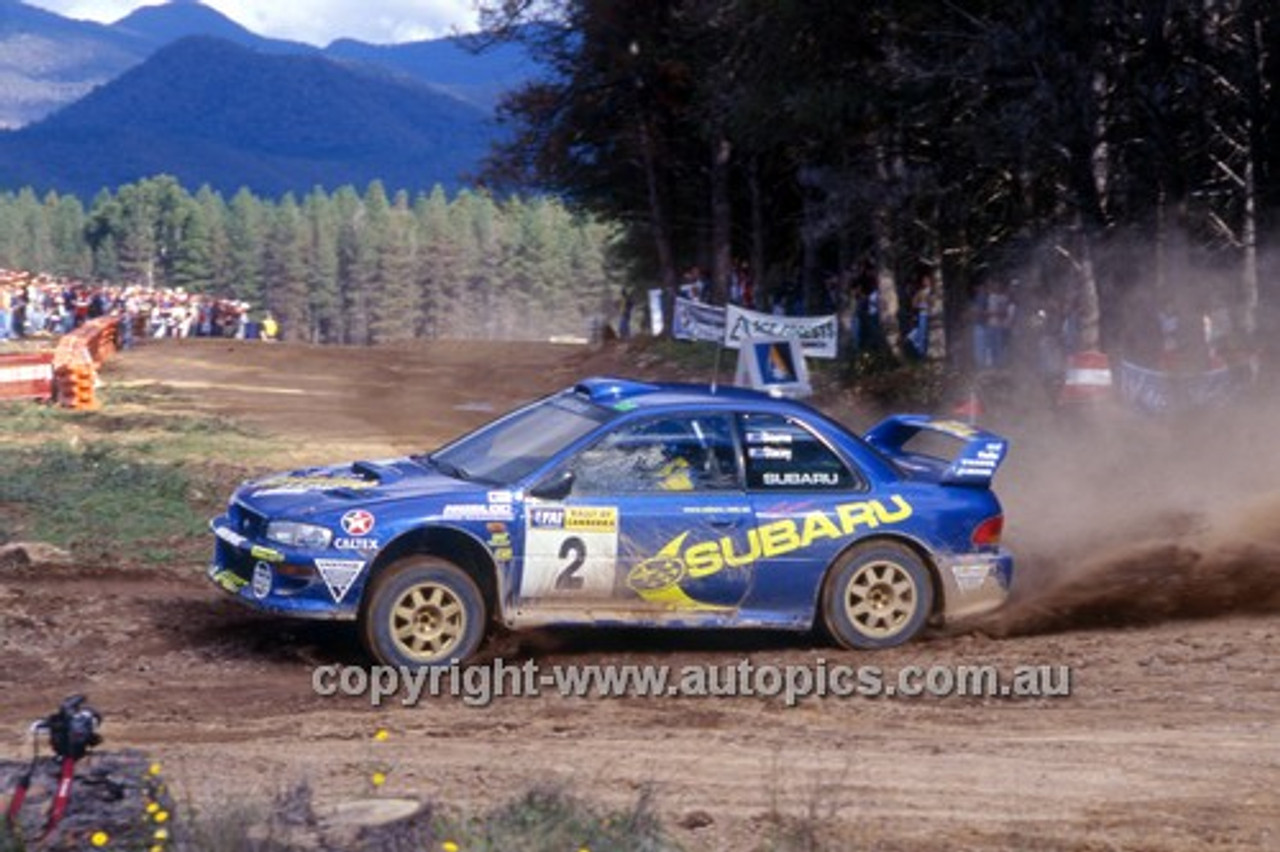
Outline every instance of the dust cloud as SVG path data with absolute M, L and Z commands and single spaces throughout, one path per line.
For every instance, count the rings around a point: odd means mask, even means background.
M 1016 577 L 1010 602 L 981 626 L 994 635 L 1021 635 L 1078 629 L 1139 625 L 1163 620 L 1280 612 L 1280 454 L 1273 449 L 1280 430 L 1280 407 L 1265 401 L 1255 385 L 1224 407 L 1184 413 L 1175 418 L 1138 415 L 1114 404 L 1088 409 L 1016 414 L 998 427 L 1012 438 L 1013 454 L 996 483 L 1006 510 L 1006 541 L 1016 556 Z

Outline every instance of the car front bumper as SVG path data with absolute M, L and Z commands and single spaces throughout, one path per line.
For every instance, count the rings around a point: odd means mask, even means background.
M 297 618 L 328 620 L 354 620 L 357 614 L 356 596 L 346 594 L 360 573 L 361 563 L 351 562 L 348 570 L 353 577 L 342 588 L 341 596 L 318 569 L 328 561 L 311 554 L 288 552 L 281 548 L 260 543 L 235 531 L 229 519 L 223 515 L 209 523 L 215 537 L 214 556 L 206 571 L 209 581 L 242 603 L 260 611 Z

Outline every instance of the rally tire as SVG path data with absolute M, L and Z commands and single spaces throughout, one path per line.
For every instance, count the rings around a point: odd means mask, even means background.
M 487 622 L 487 614 L 483 596 L 473 578 L 452 562 L 437 557 L 417 555 L 396 561 L 379 573 L 365 597 L 361 610 L 359 628 L 362 643 L 369 654 L 382 664 L 414 668 L 449 665 L 471 659 L 484 639 Z
M 829 636 L 842 647 L 853 649 L 880 649 L 904 644 L 919 634 L 926 625 L 933 609 L 934 589 L 929 569 L 918 554 L 904 545 L 888 541 L 879 541 L 856 547 L 842 555 L 828 572 L 821 600 L 822 622 Z

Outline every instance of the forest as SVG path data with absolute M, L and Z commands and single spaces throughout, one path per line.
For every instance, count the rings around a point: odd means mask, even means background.
M 286 340 L 365 345 L 434 337 L 541 340 L 553 336 L 589 337 L 615 306 L 623 271 L 614 260 L 617 229 L 571 212 L 552 198 L 496 200 L 484 192 L 464 190 L 449 198 L 441 188 L 412 198 L 403 190 L 390 195 L 377 180 L 362 193 L 349 186 L 267 201 L 243 189 L 229 199 L 205 186 L 191 195 L 172 177 L 160 176 L 99 193 L 87 210 L 77 197 L 52 193 L 40 198 L 29 189 L 0 194 L 0 268 L 39 271 L 74 279 L 173 288 L 247 302 L 253 311 L 272 311 Z
M 651 278 L 673 288 L 688 263 L 709 269 L 713 293 L 724 296 L 734 269 L 744 264 L 762 292 L 799 285 L 810 308 L 823 305 L 833 274 L 841 285 L 864 261 L 873 264 L 888 314 L 924 269 L 936 281 L 930 354 L 944 354 L 976 287 L 989 280 L 1019 281 L 1026 312 L 1038 307 L 1075 325 L 1080 348 L 1121 346 L 1132 324 L 1175 302 L 1192 323 L 1213 303 L 1229 308 L 1240 331 L 1250 338 L 1274 318 L 1275 212 L 1280 199 L 1276 54 L 1280 7 L 1264 0 L 865 0 L 656 0 L 639 4 L 600 0 L 508 0 L 481 4 L 489 39 L 520 38 L 555 73 L 507 98 L 502 110 L 515 135 L 490 161 L 490 181 L 540 186 L 625 227 L 625 238 Z M 530 30 L 533 20 L 556 21 L 561 26 Z

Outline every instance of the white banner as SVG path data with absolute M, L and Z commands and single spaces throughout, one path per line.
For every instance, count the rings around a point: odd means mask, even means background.
M 726 324 L 726 312 L 724 307 L 710 305 L 682 297 L 677 295 L 675 302 L 672 330 L 673 337 L 678 339 L 707 341 L 720 343 L 724 341 Z
M 663 291 L 659 288 L 648 290 L 648 299 L 650 319 L 650 330 L 652 335 L 656 337 L 661 335 L 664 327 L 663 316 Z
M 1146 413 L 1165 414 L 1223 404 L 1228 400 L 1236 389 L 1231 371 L 1225 367 L 1201 373 L 1191 374 L 1171 373 L 1147 369 L 1125 361 L 1120 364 L 1120 387 L 1123 398 L 1132 406 Z
M 738 349 L 743 341 L 755 338 L 776 339 L 796 339 L 800 341 L 806 356 L 832 359 L 837 357 L 838 323 L 836 314 L 812 317 L 782 316 L 757 312 L 730 305 L 726 309 L 725 345 L 731 348 Z

